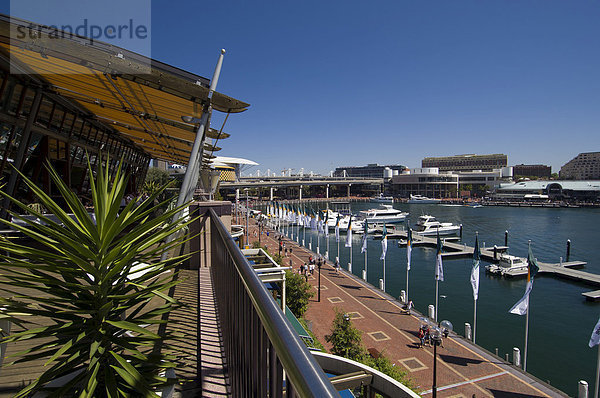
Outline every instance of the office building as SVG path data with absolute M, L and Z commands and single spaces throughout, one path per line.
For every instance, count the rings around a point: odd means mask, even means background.
M 600 152 L 590 152 L 586 153 L 581 153 L 564 165 L 562 167 L 559 173 L 560 179 L 575 180 L 596 180 L 600 179 Z
M 529 165 L 522 164 L 513 166 L 513 173 L 515 177 L 534 177 L 545 178 L 547 179 L 551 177 L 551 166 L 543 165 L 539 164 L 535 165 Z
M 427 157 L 422 160 L 422 168 L 438 168 L 439 172 L 452 171 L 473 171 L 477 170 L 486 171 L 491 171 L 496 169 L 500 169 L 507 166 L 507 155 L 501 154 L 478 155 L 474 154 L 467 154 L 463 155 L 459 155 L 443 157 Z

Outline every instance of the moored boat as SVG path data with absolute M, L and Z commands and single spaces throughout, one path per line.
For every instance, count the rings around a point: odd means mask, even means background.
M 439 222 L 434 216 L 428 215 L 421 215 L 418 221 L 413 230 L 414 233 L 423 236 L 448 235 L 453 235 L 457 234 L 460 230 L 460 226 L 451 223 L 447 223 Z
M 440 203 L 442 199 L 438 199 L 430 198 L 420 195 L 413 195 L 411 194 L 409 199 L 407 203 L 412 204 L 433 204 Z
M 486 271 L 490 273 L 502 276 L 511 277 L 515 276 L 526 275 L 528 271 L 528 266 L 527 259 L 522 257 L 515 256 L 504 253 L 502 253 L 499 258 L 499 264 L 491 264 L 486 266 Z
M 364 210 L 360 212 L 361 216 L 369 223 L 397 223 L 402 222 L 405 220 L 409 213 L 405 212 L 395 209 L 390 205 L 381 204 L 379 208 Z
M 391 196 L 385 196 L 381 193 L 378 197 L 371 198 L 370 200 L 371 202 L 382 203 L 393 203 L 394 201 L 393 197 Z

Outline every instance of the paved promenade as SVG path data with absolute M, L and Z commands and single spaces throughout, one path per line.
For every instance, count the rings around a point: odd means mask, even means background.
M 420 325 L 419 314 L 401 315 L 400 303 L 390 296 L 345 271 L 336 272 L 330 263 L 321 268 L 321 301 L 317 303 L 318 270 L 308 280 L 316 289 L 305 317 L 312 325 L 312 330 L 320 341 L 329 349 L 324 336 L 330 332 L 336 308 L 350 315 L 354 325 L 363 332 L 362 338 L 365 348 L 374 348 L 392 360 L 394 364 L 405 369 L 417 385 L 422 396 L 430 398 L 433 378 L 433 347 L 418 348 L 417 332 Z M 455 334 L 451 334 L 437 350 L 437 391 L 439 397 L 565 397 L 565 395 L 474 345 L 469 341 Z M 292 261 L 294 272 L 299 272 L 300 264 L 308 261 L 308 257 L 315 254 L 285 238 L 286 247 L 293 247 Z M 278 252 L 276 234 L 271 232 L 268 238 L 263 230 L 261 241 L 273 254 Z M 256 226 L 253 219 L 250 228 L 251 243 L 259 238 L 255 237 Z M 290 259 L 285 259 L 286 267 Z

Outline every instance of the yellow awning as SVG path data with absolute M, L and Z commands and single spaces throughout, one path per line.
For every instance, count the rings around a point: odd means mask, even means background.
M 38 37 L 32 38 L 27 36 L 17 41 L 10 41 L 10 29 L 20 25 L 29 26 L 30 22 L 9 20 L 6 16 L 0 20 L 0 52 L 11 58 L 11 66 L 15 66 L 39 80 L 46 90 L 60 95 L 88 111 L 90 115 L 129 139 L 153 158 L 178 163 L 187 163 L 195 136 L 195 126 L 182 121 L 181 116 L 201 117 L 204 104 L 208 101 L 208 80 L 201 77 L 105 43 L 96 42 L 90 47 L 89 41 L 76 36 L 59 39 L 49 37 L 48 32 L 43 29 Z M 216 92 L 212 96 L 211 104 L 214 109 L 224 112 L 235 113 L 245 111 L 249 104 Z M 226 139 L 229 135 L 211 129 L 207 135 L 212 138 Z

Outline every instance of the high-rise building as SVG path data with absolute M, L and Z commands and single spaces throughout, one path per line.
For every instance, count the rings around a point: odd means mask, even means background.
M 551 178 L 551 166 L 543 165 L 540 164 L 536 165 L 529 165 L 521 164 L 513 166 L 513 175 L 516 176 L 530 177 Z
M 492 171 L 496 169 L 500 169 L 507 166 L 507 155 L 501 154 L 475 155 L 477 154 L 466 154 L 462 155 L 459 155 L 443 157 L 427 157 L 422 160 L 422 168 L 438 168 L 440 172 L 447 171 L 472 171 L 476 170 L 487 171 Z
M 600 152 L 589 152 L 587 153 L 581 153 L 564 165 L 562 167 L 559 173 L 559 177 L 562 179 L 581 180 L 595 180 L 600 179 Z

